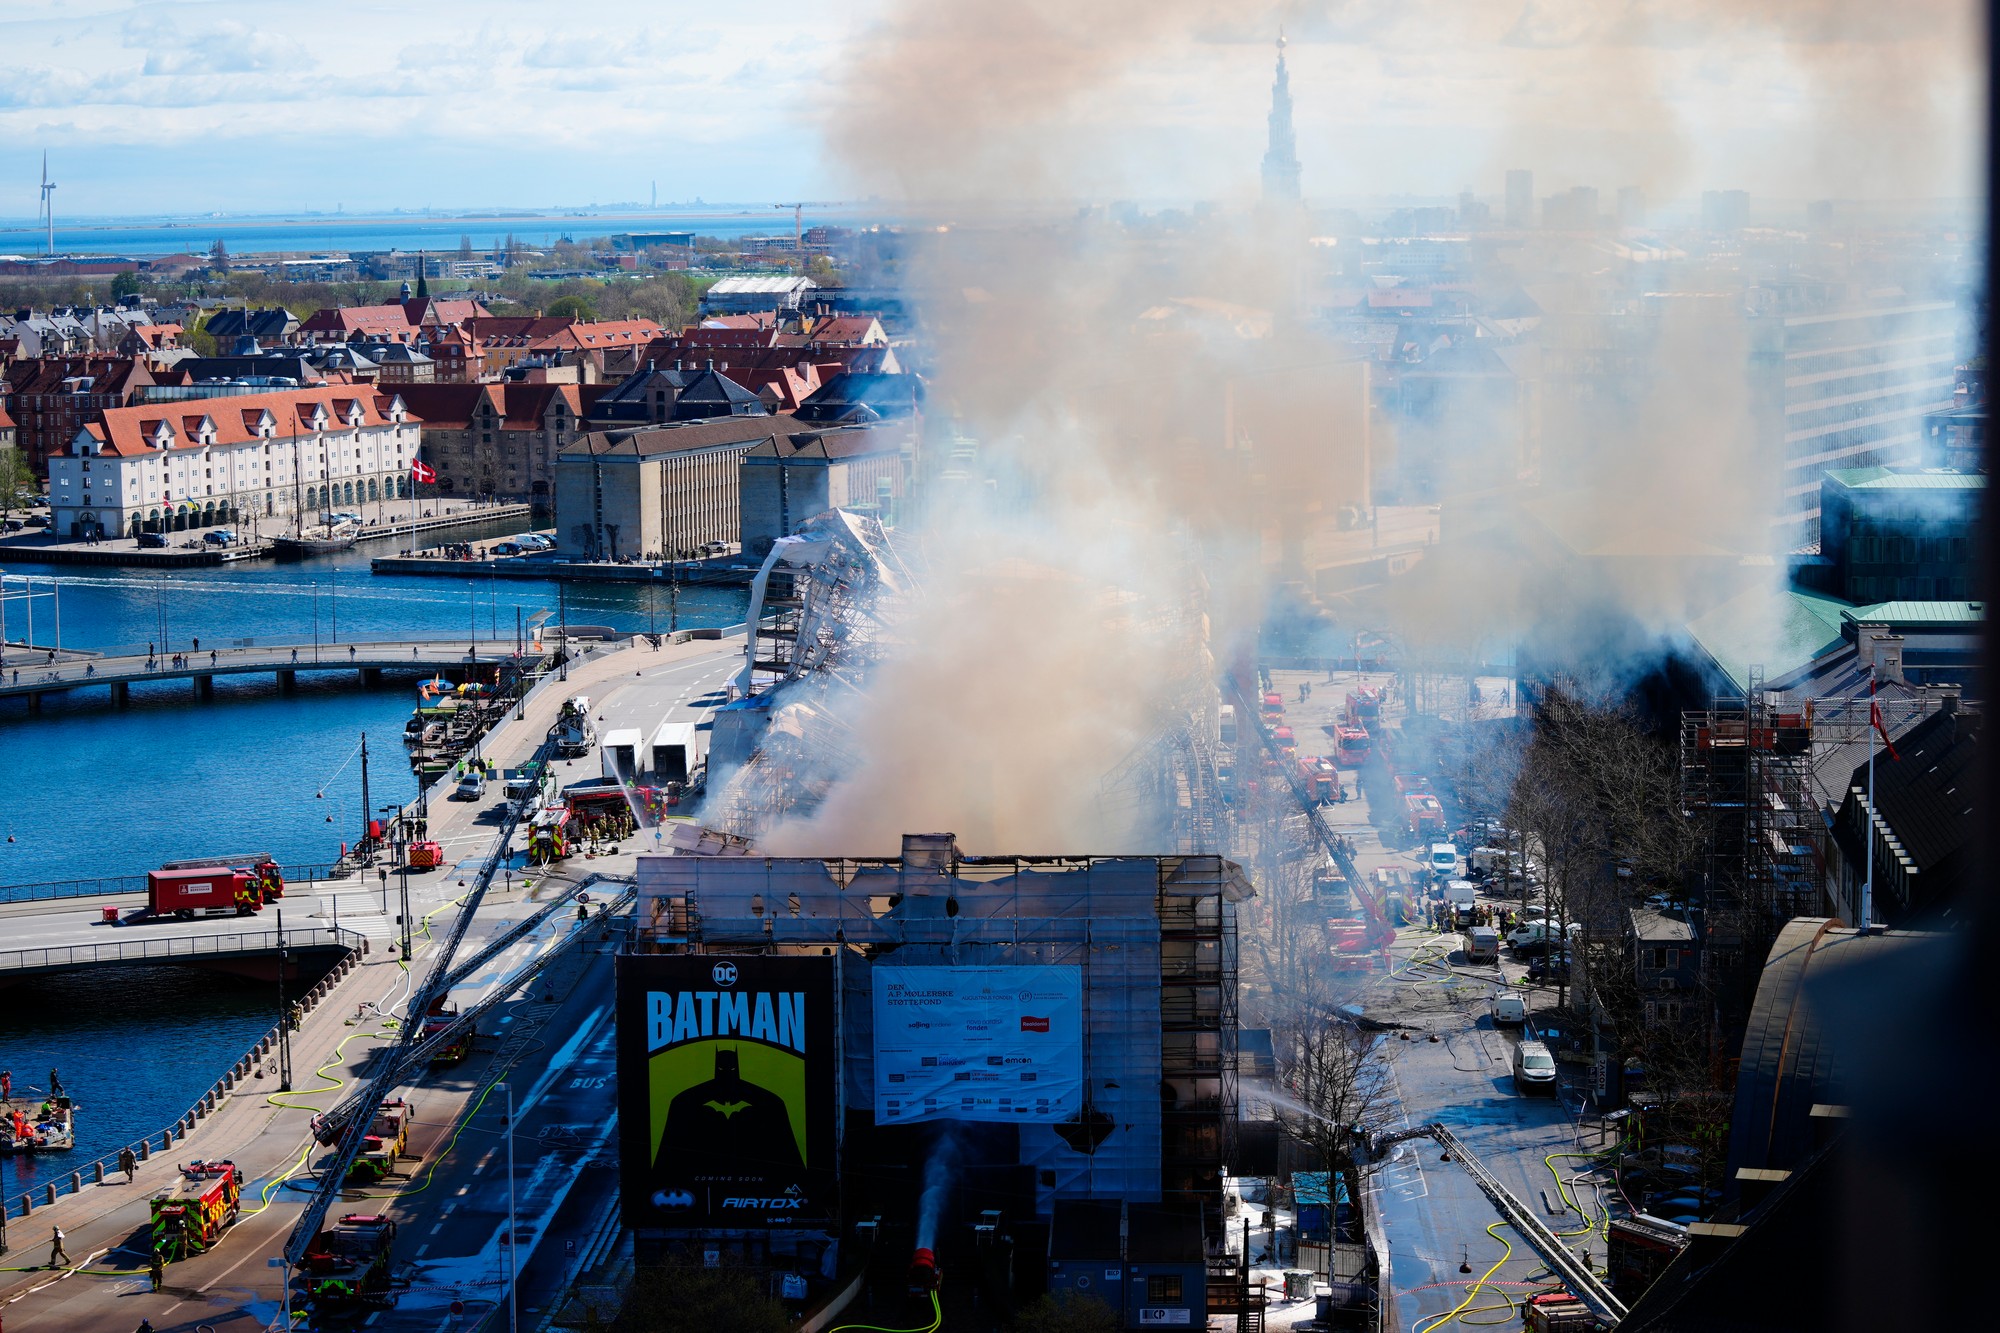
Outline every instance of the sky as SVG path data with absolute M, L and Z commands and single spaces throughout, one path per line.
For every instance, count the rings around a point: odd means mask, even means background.
M 1705 188 L 1745 188 L 1764 198 L 1962 196 L 1980 191 L 1983 40 L 1968 0 L 1491 0 L 924 0 L 764 0 L 752 7 L 664 0 L 595 0 L 558 26 L 546 0 L 396 0 L 8 0 L 0 9 L 0 216 L 33 216 L 43 150 L 49 153 L 61 216 L 579 205 L 658 198 L 670 201 L 844 200 L 936 190 L 939 172 L 883 173 L 881 144 L 899 148 L 904 127 L 882 123 L 867 84 L 910 73 L 922 98 L 885 99 L 904 118 L 918 104 L 947 126 L 981 90 L 982 64 L 1053 65 L 1058 92 L 1013 113 L 1040 153 L 1054 143 L 1077 169 L 1003 187 L 1106 198 L 1245 198 L 1255 189 L 1277 28 L 1287 27 L 1305 190 L 1316 201 L 1500 192 L 1508 166 L 1534 168 L 1538 191 L 1640 184 L 1656 199 L 1689 198 Z M 950 140 L 916 135 L 908 152 L 948 151 Z M 991 87 L 1030 90 L 1014 70 Z

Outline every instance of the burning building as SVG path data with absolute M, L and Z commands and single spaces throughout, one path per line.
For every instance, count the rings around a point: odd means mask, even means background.
M 948 1289 L 955 1273 L 1002 1305 L 1039 1287 L 1057 1205 L 1074 1199 L 1160 1204 L 1219 1238 L 1222 1173 L 1236 1121 L 1236 906 L 1254 894 L 1238 865 L 1216 856 L 967 856 L 951 834 L 906 835 L 901 856 L 876 858 L 675 855 L 640 858 L 637 937 L 618 961 L 624 1214 L 645 1247 L 713 1251 L 824 1283 L 863 1261 L 843 1244 L 867 1236 L 893 1259 L 889 1284 L 901 1291 L 913 1247 L 925 1248 Z M 999 1265 L 996 1234 L 1024 1260 Z

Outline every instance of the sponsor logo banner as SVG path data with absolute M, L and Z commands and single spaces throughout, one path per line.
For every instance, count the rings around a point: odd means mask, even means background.
M 1081 969 L 1062 966 L 973 967 L 877 967 L 873 971 L 873 1009 L 875 1025 L 876 1115 L 879 1123 L 908 1123 L 931 1119 L 1052 1123 L 1071 1118 L 1082 1106 L 1082 1018 Z

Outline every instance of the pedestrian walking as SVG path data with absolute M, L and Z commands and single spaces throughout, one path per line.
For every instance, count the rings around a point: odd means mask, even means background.
M 156 656 L 154 643 L 149 642 L 148 649 L 148 657 L 149 661 Z
M 212 666 L 216 665 L 219 656 L 215 650 L 211 650 L 211 664 Z
M 291 661 L 295 663 L 298 661 L 298 649 L 295 647 L 291 649 Z
M 165 1265 L 163 1256 L 156 1250 L 150 1257 L 149 1266 L 149 1273 L 152 1292 L 157 1293 L 163 1288 L 165 1272 Z
M 11 1100 L 11 1071 L 0 1071 L 0 1101 Z
M 350 659 L 351 661 L 355 659 L 357 649 L 355 645 L 350 645 Z
M 118 1162 L 119 1166 L 127 1175 L 128 1183 L 132 1183 L 135 1179 L 137 1161 L 136 1154 L 128 1147 L 120 1150 Z
M 61 1083 L 57 1069 L 52 1067 L 50 1071 L 49 1082 L 50 1096 L 59 1097 L 66 1095 Z
M 60 1226 L 53 1226 L 52 1231 L 52 1246 L 48 1268 L 54 1269 L 69 1261 L 64 1245 L 65 1235 Z
M 191 647 L 194 652 L 199 652 L 199 641 L 198 637 L 191 638 Z

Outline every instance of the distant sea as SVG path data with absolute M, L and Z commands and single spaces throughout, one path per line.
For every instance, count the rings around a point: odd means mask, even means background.
M 476 250 L 489 251 L 510 234 L 529 245 L 544 246 L 566 238 L 582 242 L 630 232 L 687 231 L 718 237 L 790 234 L 794 221 L 789 209 L 748 206 L 708 210 L 502 213 L 447 215 L 353 216 L 329 215 L 199 218 L 57 219 L 55 242 L 57 254 L 141 257 L 206 252 L 220 239 L 232 256 L 281 252 L 297 258 L 332 252 L 404 250 L 456 253 L 462 236 L 470 236 Z M 36 256 L 44 252 L 44 232 L 28 219 L 0 219 L 0 255 Z M 808 212 L 805 226 L 834 222 L 854 226 L 858 217 Z

